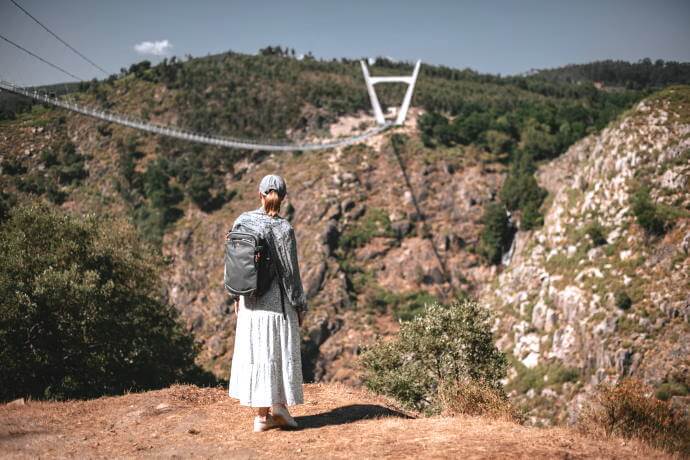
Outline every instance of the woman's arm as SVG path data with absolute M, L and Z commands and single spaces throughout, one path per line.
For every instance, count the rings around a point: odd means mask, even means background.
M 291 225 L 286 220 L 283 225 L 273 230 L 274 240 L 276 243 L 275 248 L 280 262 L 281 280 L 287 296 L 294 308 L 303 315 L 306 311 L 308 307 L 301 279 L 297 251 L 297 244 L 295 234 Z

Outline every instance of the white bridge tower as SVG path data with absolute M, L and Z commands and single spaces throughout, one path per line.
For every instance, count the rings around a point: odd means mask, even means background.
M 386 123 L 377 95 L 375 90 L 374 85 L 380 83 L 406 83 L 408 87 L 402 103 L 399 109 L 395 123 L 395 125 L 401 125 L 405 122 L 406 115 L 410 105 L 416 81 L 421 63 L 421 60 L 418 60 L 415 65 L 412 76 L 391 76 L 371 77 L 367 66 L 364 61 L 360 61 L 365 80 L 376 120 L 379 125 L 385 125 Z

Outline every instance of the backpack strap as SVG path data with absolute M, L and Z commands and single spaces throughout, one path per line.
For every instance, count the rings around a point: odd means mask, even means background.
M 279 275 L 277 281 L 278 283 L 280 292 L 281 302 L 281 306 L 284 319 L 287 320 L 285 308 L 284 299 L 284 294 L 281 277 Z
M 278 284 L 280 292 L 281 302 L 281 306 L 284 319 L 287 320 L 286 312 L 285 308 L 284 297 L 285 296 L 283 287 L 282 282 L 283 277 L 282 270 L 280 259 L 277 255 L 277 249 L 270 242 L 274 240 L 271 237 L 270 240 L 266 240 L 267 245 L 274 251 L 273 258 L 276 270 L 276 280 Z M 269 227 L 269 231 L 274 226 L 279 225 L 276 223 L 272 223 Z

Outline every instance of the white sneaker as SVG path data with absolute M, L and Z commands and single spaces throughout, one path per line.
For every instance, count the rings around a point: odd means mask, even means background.
M 282 426 L 286 426 L 292 428 L 297 428 L 298 424 L 297 423 L 284 406 L 277 406 L 273 405 L 271 410 L 273 418 L 276 424 Z
M 255 416 L 254 423 L 254 432 L 261 432 L 266 431 L 274 427 L 278 426 L 271 415 L 269 413 L 264 420 L 259 416 Z

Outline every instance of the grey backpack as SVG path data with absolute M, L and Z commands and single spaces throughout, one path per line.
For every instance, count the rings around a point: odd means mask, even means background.
M 227 234 L 225 246 L 225 258 L 224 281 L 225 289 L 232 294 L 254 297 L 259 297 L 268 291 L 273 281 L 280 274 L 279 262 L 268 242 L 265 238 L 253 233 L 240 231 L 231 231 Z M 284 297 L 282 284 L 278 278 L 283 315 L 285 316 Z

